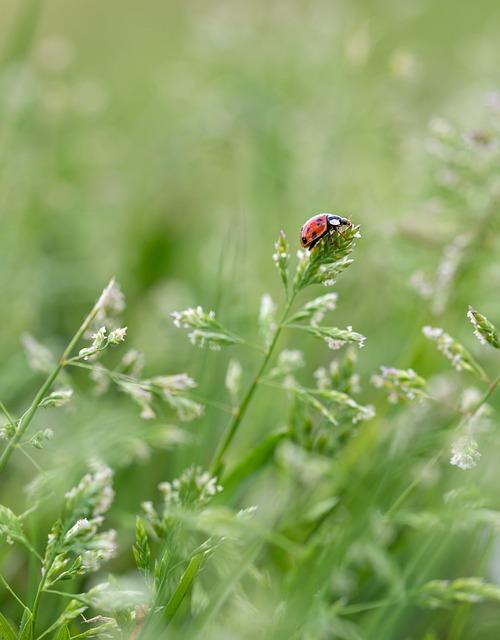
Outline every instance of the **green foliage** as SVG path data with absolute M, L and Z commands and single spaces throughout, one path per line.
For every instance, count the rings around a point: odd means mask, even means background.
M 10 640 L 206 638 L 294 640 L 436 638 L 496 640 L 500 635 L 496 542 L 500 510 L 498 494 L 498 309 L 500 93 L 480 94 L 497 75 L 499 5 L 491 0 L 472 4 L 428 3 L 334 3 L 149 3 L 139 22 L 131 3 L 101 3 L 98 20 L 91 20 L 86 4 L 50 3 L 6 0 L 2 13 L 0 80 L 0 289 L 3 313 L 0 340 L 0 636 Z M 332 231 L 310 251 L 300 251 L 299 231 L 306 218 L 325 209 L 346 214 L 355 226 Z
M 4 639 L 5 640 L 16 640 L 16 633 L 14 628 L 10 622 L 0 613 L 0 630 Z

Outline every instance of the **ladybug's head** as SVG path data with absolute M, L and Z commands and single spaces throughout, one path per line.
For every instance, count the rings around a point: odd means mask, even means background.
M 352 225 L 351 221 L 344 217 L 338 215 L 332 214 L 328 214 L 327 216 L 329 226 L 335 228 L 333 227 L 345 226 L 352 227 Z

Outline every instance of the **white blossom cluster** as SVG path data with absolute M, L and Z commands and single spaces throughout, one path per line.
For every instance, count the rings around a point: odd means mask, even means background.
M 113 316 L 118 315 L 124 311 L 125 307 L 125 298 L 119 285 L 114 278 L 113 278 L 103 291 L 97 303 L 98 312 L 96 318 L 97 323 L 102 320 L 101 324 L 105 324 L 105 320 Z
M 314 371 L 313 375 L 315 379 L 318 389 L 329 389 L 333 387 L 351 394 L 356 394 L 361 392 L 360 375 L 352 370 L 357 358 L 354 348 L 350 347 L 347 351 L 344 360 L 340 365 L 337 361 L 333 360 L 328 367 L 320 367 Z
M 269 380 L 290 377 L 296 371 L 305 366 L 305 360 L 302 351 L 294 349 L 284 349 L 277 357 L 276 365 L 271 369 L 267 376 Z
M 190 342 L 195 346 L 202 348 L 207 347 L 212 350 L 218 351 L 223 346 L 227 346 L 241 341 L 221 325 L 216 319 L 214 311 L 205 312 L 200 305 L 195 308 L 191 307 L 183 311 L 176 311 L 170 314 L 176 327 L 191 330 L 188 334 Z
M 201 467 L 192 466 L 185 470 L 182 475 L 171 482 L 163 482 L 158 486 L 163 495 L 165 508 L 181 506 L 205 505 L 218 493 L 222 492 L 222 486 L 218 484 L 217 477 L 211 475 L 208 471 L 204 471 Z
M 93 471 L 85 475 L 77 486 L 68 491 L 65 495 L 66 500 L 63 513 L 50 532 L 42 567 L 45 578 L 44 584 L 47 588 L 61 580 L 68 579 L 92 571 L 97 571 L 103 563 L 112 558 L 116 553 L 116 532 L 112 530 L 100 532 L 104 519 L 104 515 L 110 507 L 114 497 L 114 492 L 111 485 L 112 479 L 112 470 L 96 463 Z
M 176 413 L 181 421 L 190 421 L 202 415 L 204 411 L 204 406 L 182 394 L 196 387 L 195 381 L 185 373 L 168 376 L 157 376 L 150 379 L 138 380 L 117 378 L 117 383 L 120 389 L 134 400 L 141 408 L 141 419 L 152 419 L 156 417 L 156 413 L 153 407 L 153 399 L 157 398 L 169 405 Z
M 470 235 L 462 234 L 453 239 L 453 241 L 444 248 L 441 261 L 438 266 L 433 291 L 433 301 L 432 305 L 434 313 L 441 314 L 445 309 L 456 274 L 464 258 L 466 250 L 470 242 Z
M 24 334 L 21 339 L 28 363 L 32 370 L 44 373 L 50 373 L 55 366 L 55 361 L 50 350 L 39 342 L 32 336 L 29 334 Z
M 276 306 L 271 296 L 267 293 L 262 296 L 261 301 L 259 315 L 259 329 L 260 333 L 263 338 L 266 349 L 270 346 L 277 326 L 275 317 L 276 313 Z
M 442 329 L 433 327 L 427 325 L 423 327 L 422 331 L 425 337 L 435 342 L 439 351 L 449 360 L 454 368 L 458 371 L 478 371 L 478 367 L 474 362 L 465 348 Z
M 66 511 L 77 514 L 89 513 L 94 517 L 102 515 L 107 512 L 114 498 L 114 492 L 111 485 L 113 476 L 112 470 L 108 467 L 95 463 L 95 470 L 86 474 L 77 486 L 68 491 L 65 495 L 66 501 Z
M 69 387 L 65 387 L 56 390 L 52 392 L 46 397 L 41 401 L 40 406 L 46 408 L 51 407 L 56 408 L 64 406 L 70 403 L 73 396 L 73 389 Z
M 324 318 L 327 312 L 335 310 L 338 298 L 338 293 L 331 292 L 322 296 L 320 296 L 307 303 L 302 309 L 291 318 L 290 322 L 295 322 L 305 320 L 309 320 L 312 325 L 318 325 Z
M 467 316 L 472 325 L 474 330 L 474 334 L 482 344 L 489 344 L 495 348 L 500 349 L 500 339 L 495 327 L 487 318 L 469 305 Z
M 243 370 L 240 362 L 233 358 L 229 362 L 225 378 L 225 386 L 228 391 L 233 403 L 236 402 L 240 389 L 241 385 L 241 381 Z
M 272 257 L 275 264 L 280 274 L 283 283 L 286 290 L 288 289 L 288 269 L 290 258 L 290 252 L 289 247 L 285 233 L 282 230 L 279 235 L 278 239 L 275 243 L 275 252 Z
M 82 349 L 79 352 L 79 357 L 86 361 L 95 356 L 100 352 L 104 351 L 108 346 L 113 344 L 115 345 L 125 341 L 127 331 L 127 327 L 120 327 L 107 333 L 107 328 L 103 326 L 95 333 L 91 337 L 92 342 L 90 346 Z
M 472 438 L 468 436 L 463 436 L 452 444 L 450 463 L 451 464 L 458 467 L 463 470 L 468 470 L 474 468 L 480 460 L 481 456 L 477 442 Z
M 334 328 L 317 328 L 324 339 L 329 349 L 333 350 L 337 350 L 350 343 L 356 344 L 359 348 L 363 347 L 366 340 L 366 337 L 354 331 L 353 330 L 352 326 L 348 326 L 345 330 Z
M 425 396 L 425 391 L 426 383 L 424 379 L 416 374 L 416 372 L 412 369 L 403 370 L 390 367 L 381 366 L 379 373 L 373 375 L 371 379 L 372 384 L 377 388 L 384 388 L 388 393 L 389 402 L 394 403 L 406 400 L 411 401 Z

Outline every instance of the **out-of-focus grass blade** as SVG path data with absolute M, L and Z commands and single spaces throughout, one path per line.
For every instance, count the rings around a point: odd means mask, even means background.
M 202 552 L 192 557 L 186 569 L 181 578 L 176 590 L 165 607 L 164 618 L 167 623 L 172 619 L 182 603 L 192 584 L 201 566 L 204 556 Z
M 24 58 L 31 45 L 43 4 L 43 0 L 27 0 L 20 9 L 11 34 L 7 41 L 4 57 L 4 62 L 12 62 Z
M 339 497 L 333 496 L 314 505 L 305 513 L 303 517 L 292 526 L 285 527 L 281 532 L 285 537 L 297 542 L 304 542 L 308 540 L 335 508 L 339 501 Z
M 272 433 L 261 443 L 251 450 L 246 457 L 223 477 L 223 482 L 225 493 L 240 485 L 241 482 L 264 467 L 272 457 L 279 443 L 287 436 L 288 432 L 285 428 Z
M 13 627 L 8 620 L 7 620 L 0 611 L 0 633 L 3 640 L 16 640 L 16 635 L 15 631 Z
M 33 630 L 32 613 L 25 609 L 21 623 L 20 629 L 16 640 L 33 640 Z
M 259 541 L 251 545 L 239 564 L 236 572 L 226 581 L 219 584 L 214 596 L 206 610 L 196 619 L 193 629 L 186 636 L 191 640 L 195 640 L 205 637 L 205 630 L 210 621 L 215 617 L 229 597 L 241 579 L 248 570 L 257 556 L 262 546 Z
M 71 637 L 67 626 L 63 626 L 59 631 L 55 637 L 54 640 L 71 640 Z

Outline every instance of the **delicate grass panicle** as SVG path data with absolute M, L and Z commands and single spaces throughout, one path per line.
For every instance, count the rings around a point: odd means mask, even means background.
M 402 370 L 391 367 L 386 367 L 382 366 L 379 373 L 372 376 L 372 384 L 378 388 L 382 388 L 387 391 L 389 400 L 392 404 L 407 400 L 413 400 L 426 397 L 426 383 L 425 379 L 417 375 L 413 369 Z
M 500 349 L 500 340 L 496 328 L 487 318 L 469 305 L 467 316 L 471 323 L 474 329 L 474 334 L 482 344 L 488 344 L 497 349 Z

